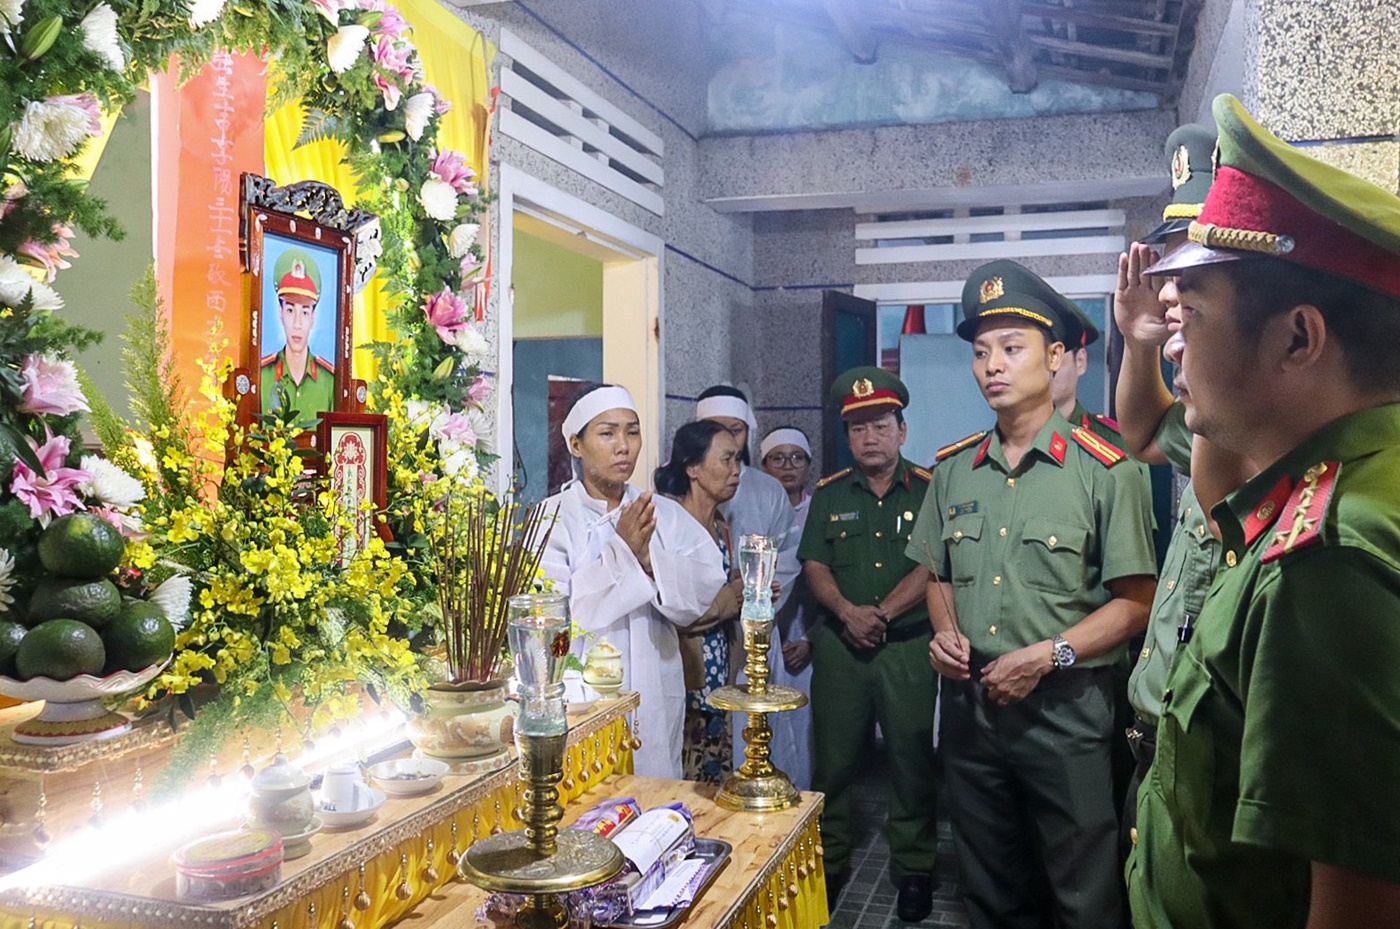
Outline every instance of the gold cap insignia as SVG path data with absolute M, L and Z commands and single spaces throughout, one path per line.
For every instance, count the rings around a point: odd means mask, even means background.
M 982 283 L 980 290 L 980 303 L 985 304 L 1001 297 L 1004 296 L 1004 286 L 1002 278 L 999 276 L 989 278 Z
M 1173 154 L 1171 165 L 1171 181 L 1173 190 L 1177 190 L 1189 181 L 1192 175 L 1189 152 L 1185 145 L 1180 145 Z
M 858 398 L 865 398 L 870 396 L 874 391 L 874 386 L 871 380 L 867 378 L 860 378 L 855 381 L 852 388 L 853 395 Z

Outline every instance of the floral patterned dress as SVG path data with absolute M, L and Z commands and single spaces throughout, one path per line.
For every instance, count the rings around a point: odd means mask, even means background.
M 708 706 L 709 694 L 728 683 L 730 663 L 730 622 L 725 622 L 701 634 L 704 660 L 704 683 L 700 690 L 687 690 L 682 759 L 684 779 L 716 784 L 722 783 L 732 769 L 732 751 L 727 714 Z M 724 571 L 727 575 L 731 572 L 729 530 L 720 522 L 716 533 Z

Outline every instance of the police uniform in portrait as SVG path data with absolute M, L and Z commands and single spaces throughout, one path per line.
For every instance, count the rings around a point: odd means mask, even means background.
M 276 315 L 289 342 L 280 350 L 263 356 L 260 360 L 260 389 L 264 411 L 276 410 L 279 404 L 279 390 L 289 394 L 291 406 L 302 418 L 310 418 L 333 409 L 335 396 L 334 365 L 314 353 L 307 342 L 305 346 L 305 361 L 299 373 L 287 356 L 293 333 L 288 329 L 288 314 L 296 312 L 297 307 L 310 307 L 311 322 L 302 338 L 309 338 L 321 292 L 321 275 L 318 267 L 308 254 L 297 249 L 288 249 L 280 255 L 273 268 L 278 304 Z
M 1139 793 L 1137 841 L 1128 865 L 1129 896 L 1138 929 L 1195 926 L 1241 929 L 1314 926 L 1393 926 L 1400 922 L 1400 675 L 1400 376 L 1393 357 L 1400 309 L 1400 200 L 1388 191 L 1304 155 L 1257 124 L 1233 97 L 1221 96 L 1213 106 L 1220 137 L 1215 181 L 1186 243 L 1146 272 L 1184 275 L 1179 285 L 1201 309 L 1185 315 L 1183 369 L 1188 391 L 1187 420 L 1211 442 L 1223 433 L 1238 454 L 1274 461 L 1214 508 L 1223 560 L 1188 642 L 1178 648 L 1162 697 L 1156 758 Z M 1267 306 L 1245 281 L 1283 279 Z
M 1151 540 L 1150 490 L 1125 452 L 1090 429 L 1067 421 L 1051 402 L 1048 378 L 1023 380 L 1028 423 L 1046 416 L 1014 466 L 1007 459 L 1000 427 L 975 434 L 940 450 L 934 476 L 907 552 L 931 570 L 929 597 L 940 639 L 945 617 L 965 653 L 963 674 L 944 671 L 940 748 L 946 793 L 971 925 L 976 929 L 1056 926 L 1101 929 L 1121 924 L 1123 909 L 1110 755 L 1115 738 L 1113 665 L 1121 660 L 1123 645 L 1145 620 L 1156 563 Z M 1048 369 L 1054 343 L 1068 339 L 1064 301 L 1036 275 L 1014 262 L 1000 261 L 976 270 L 964 288 L 959 336 L 974 344 L 974 372 L 990 371 L 990 344 L 1025 352 L 1015 341 L 1000 341 L 1008 329 L 1043 333 Z M 1028 669 L 1018 679 L 1037 682 L 1019 699 L 1002 689 L 1007 667 Z M 1081 623 L 1106 630 L 1098 647 L 1090 650 Z M 1081 655 L 1065 636 L 1081 640 Z
M 931 906 L 931 877 L 936 855 L 937 783 L 932 735 L 938 682 L 926 659 L 930 630 L 923 594 L 925 571 L 903 552 L 930 481 L 930 472 L 903 458 L 894 444 L 888 489 L 878 494 L 861 464 L 824 477 L 816 486 L 798 554 L 821 608 L 810 632 L 813 668 L 811 694 L 814 737 L 814 789 L 827 794 L 821 828 L 830 899 L 834 901 L 849 874 L 852 845 L 858 835 L 853 819 L 856 782 L 871 755 L 876 722 L 885 740 L 890 780 L 890 810 L 884 831 L 890 848 L 891 876 L 899 887 L 898 914 L 909 922 L 925 917 Z M 905 430 L 901 415 L 910 395 L 900 379 L 878 367 L 859 367 L 835 379 L 829 398 L 840 410 L 855 452 L 852 429 L 898 411 L 884 422 L 888 428 L 898 419 L 899 445 Z M 858 608 L 881 608 L 884 612 L 883 638 L 870 648 L 856 648 L 813 575 L 813 563 L 828 571 L 840 593 L 830 592 Z M 908 590 L 907 606 L 891 615 L 890 601 Z

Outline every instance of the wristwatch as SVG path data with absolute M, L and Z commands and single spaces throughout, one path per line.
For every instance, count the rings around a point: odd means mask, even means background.
M 1057 670 L 1070 668 L 1076 661 L 1076 653 L 1074 647 L 1061 635 L 1057 634 L 1052 637 L 1052 667 Z

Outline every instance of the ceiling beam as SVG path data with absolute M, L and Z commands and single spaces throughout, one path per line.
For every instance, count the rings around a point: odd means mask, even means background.
M 990 25 L 999 47 L 1011 90 L 1018 94 L 1030 93 L 1038 84 L 1037 69 L 1028 35 L 1022 24 L 1021 0 L 989 0 L 986 10 Z
M 1157 94 L 1161 96 L 1169 95 L 1171 88 L 1167 81 L 1124 76 L 1104 71 L 1096 71 L 1043 64 L 1038 65 L 1042 77 L 1053 78 L 1072 82 L 1087 83 Z
M 1097 28 L 1111 29 L 1129 33 L 1167 38 L 1175 37 L 1178 29 L 1177 24 L 1107 13 L 1076 7 L 1067 7 L 1041 2 L 1022 2 L 1022 16 L 1039 18 Z
M 1132 65 L 1145 68 L 1169 71 L 1173 68 L 1175 61 L 1172 55 L 1164 55 L 1079 42 L 1074 42 L 1047 35 L 1032 34 L 1028 37 L 1030 44 L 1050 51 L 1064 53 L 1081 57 Z
M 824 7 L 846 48 L 858 63 L 869 64 L 876 62 L 878 48 L 876 37 L 856 15 L 852 7 L 853 0 L 823 0 Z

